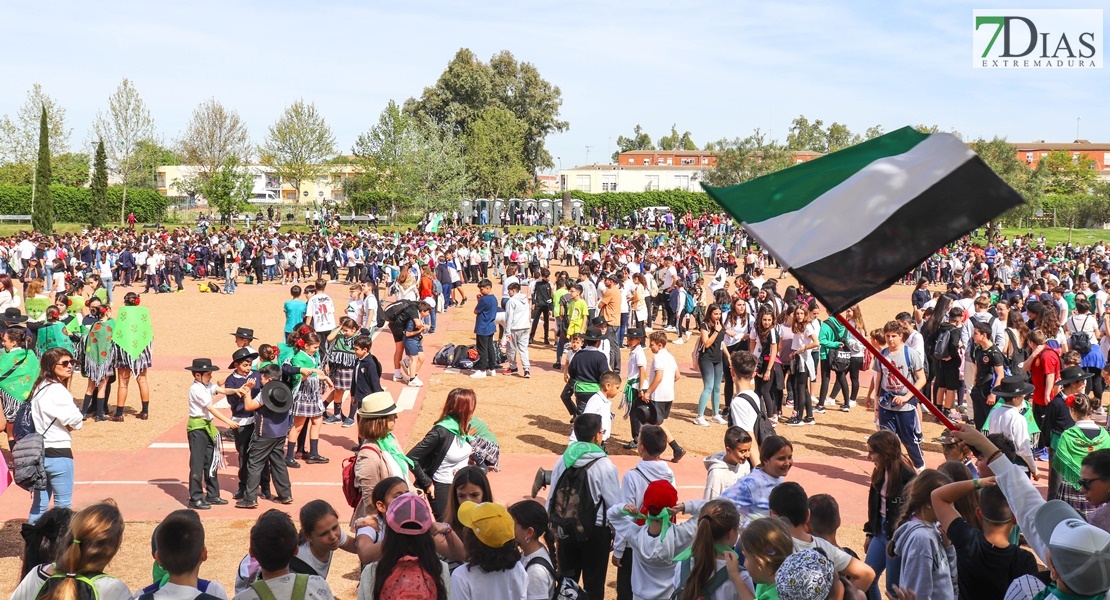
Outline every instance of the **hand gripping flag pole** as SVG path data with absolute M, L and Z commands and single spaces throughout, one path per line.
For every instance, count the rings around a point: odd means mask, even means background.
M 837 321 L 846 328 L 849 333 L 859 341 L 872 353 L 873 357 L 881 363 L 889 373 L 895 377 L 901 384 L 911 391 L 916 398 L 949 430 L 956 430 L 960 428 L 945 416 L 942 411 L 927 398 L 897 367 L 885 356 L 860 332 L 849 322 L 838 313 L 833 315 Z

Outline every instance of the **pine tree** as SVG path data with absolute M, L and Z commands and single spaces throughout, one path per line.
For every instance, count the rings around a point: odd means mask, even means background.
M 91 203 L 89 215 L 90 226 L 95 229 L 103 226 L 104 209 L 108 184 L 107 165 L 107 158 L 103 140 L 99 140 L 97 147 L 94 162 L 94 172 L 90 186 L 91 190 Z
M 40 233 L 49 234 L 53 232 L 54 214 L 50 185 L 52 180 L 51 165 L 51 156 L 49 142 L 49 133 L 46 109 L 44 105 L 41 114 L 38 159 L 37 169 L 35 175 L 35 192 L 33 197 L 34 207 L 32 218 L 33 228 Z

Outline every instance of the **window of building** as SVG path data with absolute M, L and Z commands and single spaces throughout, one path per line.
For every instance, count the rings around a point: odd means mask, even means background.
M 1034 159 L 1034 153 L 1032 152 L 1027 152 L 1026 155 L 1026 159 L 1027 163 L 1032 163 Z
M 1072 161 L 1077 164 L 1079 160 L 1080 155 L 1081 154 L 1077 152 L 1073 152 L 1072 155 Z
M 690 175 L 674 175 L 675 188 L 680 190 L 689 191 L 690 187 Z
M 602 192 L 613 192 L 617 191 L 617 174 L 603 174 L 602 177 Z
M 650 165 L 650 158 L 644 158 L 643 161 L 643 165 Z
M 691 165 L 696 164 L 695 159 L 691 158 L 682 158 L 680 162 L 683 165 Z
M 634 164 L 634 158 L 630 157 L 628 159 L 628 164 Z
M 709 163 L 709 157 L 702 157 L 701 160 L 701 164 L 706 165 L 710 164 Z
M 590 175 L 577 175 L 576 178 L 577 185 L 576 188 L 581 191 L 591 191 L 591 179 Z
M 1104 166 L 1110 164 L 1110 152 L 1106 152 L 1104 153 L 1103 164 Z
M 657 157 L 656 162 L 657 165 L 664 165 L 665 163 L 664 158 L 662 157 Z
M 796 158 L 795 161 L 796 164 L 800 164 L 803 162 L 804 162 L 802 158 Z
M 673 163 L 673 158 L 671 157 L 667 157 L 666 160 L 666 165 L 672 165 Z
M 646 175 L 646 181 L 645 190 L 648 191 L 659 190 L 659 175 Z

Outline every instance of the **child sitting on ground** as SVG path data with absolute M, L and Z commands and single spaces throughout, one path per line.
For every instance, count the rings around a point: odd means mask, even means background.
M 262 577 L 234 596 L 234 600 L 331 600 L 333 596 L 326 580 L 318 576 L 293 573 L 288 565 L 296 554 L 298 537 L 296 528 L 288 514 L 272 508 L 261 515 L 250 531 L 250 555 L 259 565 Z
M 703 500 L 712 500 L 720 496 L 723 491 L 731 487 L 742 477 L 750 473 L 752 465 L 750 455 L 752 443 L 752 436 L 738 425 L 727 428 L 724 438 L 724 450 L 704 458 L 704 465 L 707 471 L 707 477 L 703 496 Z

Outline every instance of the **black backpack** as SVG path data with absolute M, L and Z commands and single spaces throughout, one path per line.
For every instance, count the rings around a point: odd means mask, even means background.
M 434 356 L 432 362 L 433 365 L 442 366 L 450 366 L 453 360 L 455 351 L 455 345 L 451 343 L 448 343 L 441 348 Z
M 536 556 L 528 561 L 525 567 L 526 570 L 534 564 L 538 564 L 544 567 L 551 576 L 556 585 L 552 596 L 552 600 L 588 600 L 588 596 L 575 580 L 568 578 L 561 578 L 552 565 L 547 559 L 542 556 Z
M 468 355 L 470 346 L 464 345 L 454 347 L 450 366 L 457 368 L 462 368 L 463 361 L 470 360 Z
M 544 280 L 540 280 L 535 283 L 533 295 L 533 306 L 538 309 L 549 309 L 553 308 L 553 302 L 552 291 L 550 283 Z
M 387 322 L 392 329 L 396 328 L 399 331 L 403 331 L 407 325 L 408 321 L 419 317 L 418 301 L 410 300 L 401 300 L 391 304 L 382 311 L 378 311 L 378 328 L 383 327 Z
M 741 392 L 736 395 L 744 398 L 757 414 L 752 433 L 754 435 L 757 447 L 761 447 L 764 440 L 772 436 L 776 435 L 776 431 L 770 420 L 761 408 L 761 403 L 757 399 L 753 399 L 754 393 Z M 738 425 L 730 422 L 730 426 Z
M 953 351 L 952 334 L 957 330 L 953 327 L 946 328 L 942 327 L 937 333 L 932 350 L 932 357 L 939 361 L 956 355 Z M 959 339 L 958 334 L 956 338 L 957 344 Z
M 1082 331 L 1082 328 L 1075 328 L 1074 316 L 1071 320 L 1073 328 L 1078 329 L 1070 334 L 1067 341 L 1069 348 L 1077 352 L 1084 357 L 1091 349 L 1090 339 L 1086 333 Z M 1090 316 L 1086 315 L 1087 318 L 1083 322 L 1084 327 Z
M 579 542 L 587 541 L 597 527 L 596 520 L 599 509 L 604 514 L 605 506 L 598 507 L 589 488 L 588 469 L 601 458 L 597 458 L 581 467 L 571 467 L 566 469 L 559 479 L 552 493 L 553 500 L 550 518 L 552 528 L 560 540 Z
M 1010 341 L 1010 345 L 1013 350 L 1008 360 L 1008 364 L 1010 375 L 1016 376 L 1020 375 L 1023 376 L 1026 382 L 1031 382 L 1031 373 L 1024 368 L 1024 363 L 1027 358 L 1029 353 L 1019 342 L 1019 340 L 1012 330 L 1007 329 L 1007 335 Z

